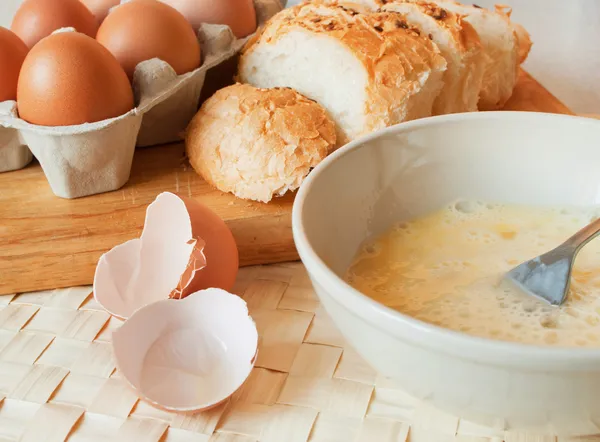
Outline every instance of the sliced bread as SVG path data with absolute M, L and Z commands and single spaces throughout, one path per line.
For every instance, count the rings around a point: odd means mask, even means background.
M 381 4 L 381 10 L 402 13 L 402 19 L 418 28 L 422 34 L 427 35 L 436 43 L 448 64 L 447 70 L 444 75 L 444 87 L 440 95 L 435 101 L 433 111 L 434 115 L 463 112 L 476 111 L 487 61 L 478 34 L 470 24 L 464 21 L 460 15 L 445 9 L 434 3 L 417 0 L 395 0 Z
M 464 15 L 464 20 L 471 24 L 478 33 L 488 60 L 484 76 L 482 89 L 480 95 L 479 110 L 493 110 L 502 108 L 506 102 L 511 96 L 518 77 L 519 66 L 526 58 L 532 43 L 525 29 L 515 24 L 510 21 L 510 13 L 499 7 L 494 11 L 475 6 L 466 5 L 450 0 L 434 0 L 436 4 L 448 10 Z
M 436 45 L 416 28 L 408 25 L 391 12 L 363 13 L 360 7 L 349 5 L 330 5 L 314 2 L 299 5 L 282 11 L 272 18 L 261 31 L 250 40 L 242 51 L 239 65 L 238 80 L 263 88 L 282 86 L 290 87 L 324 106 L 336 124 L 338 135 L 338 143 L 342 144 L 363 134 L 401 122 L 431 115 L 434 102 L 443 87 L 443 76 L 447 64 Z

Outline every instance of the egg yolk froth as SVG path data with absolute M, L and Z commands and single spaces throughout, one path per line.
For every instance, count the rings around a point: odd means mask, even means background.
M 345 278 L 355 288 L 378 302 L 417 319 L 449 329 L 481 337 L 530 344 L 575 347 L 600 347 L 600 241 L 593 241 L 583 248 L 577 257 L 573 271 L 570 291 L 566 303 L 559 307 L 553 307 L 541 300 L 524 294 L 504 281 L 504 274 L 517 265 L 556 247 L 581 228 L 600 216 L 600 208 L 572 208 L 538 207 L 459 201 L 423 217 L 394 226 L 380 237 L 363 243 Z

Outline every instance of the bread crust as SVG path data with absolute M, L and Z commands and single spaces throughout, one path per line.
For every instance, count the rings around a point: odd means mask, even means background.
M 457 85 L 455 77 L 451 86 L 455 90 L 445 90 L 434 105 L 434 114 L 443 114 L 451 112 L 457 112 L 476 111 L 479 92 L 481 88 L 486 61 L 479 35 L 469 23 L 463 20 L 463 16 L 443 8 L 433 2 L 418 0 L 370 0 L 377 3 L 379 10 L 405 14 L 409 12 L 418 12 L 431 18 L 428 23 L 436 26 L 442 29 L 451 42 L 456 55 L 460 57 L 460 68 L 457 66 L 453 67 L 460 70 L 461 77 Z M 416 22 L 415 26 L 422 28 Z M 430 33 L 429 37 L 434 38 Z M 458 70 L 452 73 L 457 74 Z
M 480 62 L 485 64 L 485 71 L 480 93 L 479 110 L 493 110 L 502 108 L 511 95 L 518 75 L 519 67 L 527 58 L 532 46 L 530 36 L 524 27 L 510 20 L 512 10 L 509 6 L 498 4 L 491 10 L 485 9 L 476 5 L 464 4 L 454 0 L 353 0 L 369 10 L 394 10 L 394 6 L 400 3 L 431 4 L 433 9 L 445 9 L 447 13 L 454 11 L 454 15 L 460 17 L 462 31 L 459 36 L 457 32 L 460 27 L 454 25 L 451 13 L 440 19 L 441 24 L 447 25 L 449 29 L 453 29 L 455 36 L 463 39 L 463 46 L 465 50 L 475 42 L 475 33 L 482 46 L 482 54 Z M 481 43 L 481 39 L 477 30 L 469 21 L 469 16 L 475 16 L 479 14 L 504 21 L 509 32 L 505 37 L 513 40 L 514 46 L 512 52 L 503 54 L 504 60 L 499 60 L 497 55 L 488 54 L 486 46 Z M 339 0 L 326 0 L 330 3 L 334 3 Z M 439 17 L 444 14 L 434 13 Z M 473 83 L 478 83 L 476 79 Z
M 259 89 L 247 84 L 238 83 L 218 91 L 203 104 L 186 131 L 186 152 L 193 169 L 210 184 L 223 192 L 230 192 L 240 198 L 266 202 L 289 191 L 297 189 L 309 171 L 335 149 L 336 141 L 335 127 L 323 108 L 315 102 L 288 88 Z
M 479 35 L 471 25 L 463 20 L 463 16 L 441 7 L 434 2 L 418 0 L 398 0 L 386 1 L 378 0 L 380 4 L 380 9 L 384 11 L 394 11 L 394 5 L 403 3 L 412 4 L 419 8 L 422 12 L 434 18 L 440 26 L 444 27 L 452 36 L 454 41 L 459 45 L 459 49 L 462 53 L 467 54 L 481 50 L 482 47 Z
M 511 96 L 517 79 L 520 65 L 526 59 L 531 47 L 531 41 L 528 34 L 522 26 L 517 25 L 510 20 L 510 8 L 498 4 L 493 11 L 474 5 L 466 5 L 453 0 L 433 0 L 446 8 L 465 16 L 465 21 L 469 21 L 480 34 L 485 30 L 481 25 L 474 25 L 476 17 L 487 20 L 499 20 L 504 21 L 507 32 L 502 37 L 511 41 L 512 46 L 511 50 L 500 53 L 492 53 L 492 49 L 487 47 L 483 37 L 484 47 L 488 60 L 479 104 L 479 110 L 494 110 L 501 109 Z
M 521 64 L 525 62 L 528 56 L 532 46 L 532 42 L 529 34 L 523 26 L 514 22 L 510 21 L 510 19 L 512 12 L 512 8 L 506 5 L 501 5 L 499 4 L 495 6 L 495 11 L 499 14 L 504 15 L 509 21 L 513 28 L 515 35 L 517 39 L 519 63 Z
M 427 115 L 411 115 L 410 99 L 420 91 L 425 80 L 432 71 L 443 72 L 446 68 L 446 62 L 435 44 L 415 27 L 398 18 L 397 14 L 389 12 L 377 12 L 369 13 L 368 9 L 351 3 L 330 5 L 317 0 L 310 3 L 304 3 L 284 10 L 274 16 L 256 36 L 247 43 L 241 54 L 238 79 L 243 82 L 248 82 L 246 65 L 249 57 L 258 45 L 272 44 L 290 32 L 300 30 L 334 39 L 346 47 L 363 66 L 367 74 L 366 99 L 364 104 L 365 122 L 361 135 L 409 119 L 418 118 Z M 305 91 L 299 91 L 309 96 Z

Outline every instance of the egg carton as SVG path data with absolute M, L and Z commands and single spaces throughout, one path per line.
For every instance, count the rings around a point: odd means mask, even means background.
M 33 125 L 19 118 L 16 102 L 8 101 L 0 103 L 0 173 L 24 168 L 31 162 L 33 154 L 40 164 L 54 194 L 60 197 L 71 199 L 116 190 L 123 186 L 129 179 L 135 148 L 180 141 L 187 126 L 197 111 L 201 93 L 207 71 L 235 55 L 250 37 L 236 39 L 230 28 L 224 25 L 203 24 L 197 32 L 202 51 L 202 63 L 199 68 L 189 73 L 178 76 L 170 65 L 158 59 L 144 61 L 136 67 L 133 80 L 133 88 L 137 106 L 127 113 L 118 117 L 98 122 L 72 126 L 50 127 Z M 286 3 L 279 0 L 254 0 L 259 26 L 284 7 Z

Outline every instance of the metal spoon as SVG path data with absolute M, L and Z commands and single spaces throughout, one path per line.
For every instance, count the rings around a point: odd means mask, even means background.
M 553 305 L 560 306 L 566 301 L 569 289 L 573 264 L 578 253 L 583 246 L 600 234 L 600 220 L 599 218 L 577 232 L 558 247 L 544 254 L 523 263 L 511 270 L 505 275 L 505 279 L 514 284 L 527 294 L 543 299 Z

